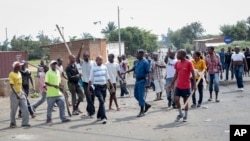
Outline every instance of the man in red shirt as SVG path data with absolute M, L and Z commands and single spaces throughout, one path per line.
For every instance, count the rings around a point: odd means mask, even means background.
M 188 98 L 191 93 L 191 87 L 190 74 L 192 74 L 193 81 L 195 78 L 194 68 L 192 62 L 187 59 L 186 58 L 186 51 L 181 49 L 181 50 L 178 51 L 177 56 L 178 61 L 174 66 L 176 70 L 173 80 L 170 86 L 169 85 L 169 89 L 173 89 L 173 87 L 175 83 L 176 82 L 175 95 L 175 99 L 177 107 L 179 111 L 179 115 L 177 117 L 175 121 L 177 122 L 178 121 L 182 118 L 183 118 L 183 122 L 185 122 L 187 121 L 188 111 L 188 103 L 185 108 L 184 106 L 185 111 L 185 115 L 183 115 L 181 108 L 180 101 L 180 97 L 182 97 L 184 101 L 184 103 L 186 102 Z M 193 87 L 194 91 L 196 89 L 196 85 L 194 85 Z M 177 83 L 176 81 L 177 80 Z

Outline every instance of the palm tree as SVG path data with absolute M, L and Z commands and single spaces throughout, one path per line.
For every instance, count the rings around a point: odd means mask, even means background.
M 114 22 L 109 22 L 105 28 L 103 29 L 102 29 L 101 33 L 106 35 L 117 29 L 117 27 Z
M 93 37 L 90 33 L 84 32 L 81 34 L 82 38 L 82 39 L 86 39 L 93 38 Z

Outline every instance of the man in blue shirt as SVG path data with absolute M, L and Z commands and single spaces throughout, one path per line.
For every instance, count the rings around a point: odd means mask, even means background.
M 224 72 L 225 66 L 225 55 L 224 48 L 222 48 L 220 54 L 219 52 L 220 60 L 222 67 L 223 72 Z
M 149 87 L 150 85 L 151 80 L 150 73 L 150 66 L 147 60 L 143 58 L 144 56 L 144 50 L 140 49 L 137 52 L 137 60 L 135 63 L 134 67 L 130 70 L 129 70 L 124 73 L 130 73 L 128 72 L 134 71 L 136 79 L 134 90 L 134 95 L 135 99 L 139 102 L 139 105 L 141 108 L 140 112 L 137 116 L 137 117 L 141 117 L 145 115 L 145 114 L 151 106 L 147 103 L 145 101 L 145 87 Z M 148 82 L 146 82 L 146 77 L 149 77 Z M 145 85 L 148 84 L 147 86 Z

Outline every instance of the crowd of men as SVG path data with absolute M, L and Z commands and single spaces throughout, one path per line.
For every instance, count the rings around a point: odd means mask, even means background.
M 41 99 L 31 105 L 28 99 L 29 89 L 29 81 L 34 88 L 30 70 L 28 68 L 28 63 L 24 61 L 13 63 L 13 70 L 9 75 L 9 80 L 11 88 L 10 101 L 11 109 L 10 120 L 10 127 L 15 128 L 16 124 L 15 118 L 18 107 L 20 108 L 18 116 L 23 119 L 22 126 L 30 126 L 29 121 L 29 113 L 34 119 L 36 109 L 47 100 L 47 112 L 46 123 L 52 123 L 52 113 L 56 105 L 59 110 L 59 115 L 62 122 L 67 122 L 71 121 L 65 116 L 65 98 L 63 94 L 67 85 L 71 94 L 72 115 L 78 115 L 82 112 L 79 107 L 80 103 L 86 98 L 87 103 L 86 110 L 89 117 L 92 118 L 96 114 L 97 121 L 106 124 L 107 118 L 105 107 L 106 96 L 107 89 L 110 95 L 108 110 L 113 110 L 112 105 L 114 103 L 118 112 L 120 109 L 116 95 L 117 86 L 115 82 L 119 81 L 120 85 L 120 96 L 123 97 L 130 94 L 126 85 L 126 81 L 127 73 L 134 72 L 135 83 L 134 90 L 134 96 L 140 106 L 140 110 L 137 117 L 142 117 L 150 109 L 151 105 L 146 100 L 147 88 L 153 88 L 156 94 L 155 101 L 162 100 L 162 94 L 166 92 L 168 102 L 167 106 L 177 109 L 179 113 L 176 118 L 176 122 L 182 119 L 185 123 L 188 119 L 188 98 L 192 94 L 192 108 L 200 107 L 203 101 L 203 91 L 204 87 L 208 82 L 210 96 L 208 101 L 213 101 L 213 91 L 215 94 L 215 102 L 220 102 L 218 95 L 219 93 L 219 80 L 223 78 L 222 74 L 225 69 L 225 76 L 227 81 L 229 76 L 229 71 L 231 71 L 231 79 L 236 78 L 238 90 L 243 92 L 244 88 L 243 81 L 244 69 L 249 75 L 250 55 L 248 47 L 243 54 L 239 47 L 235 46 L 233 54 L 231 47 L 228 47 L 228 50 L 225 54 L 223 48 L 218 55 L 214 50 L 214 46 L 207 47 L 207 54 L 205 57 L 201 52 L 197 51 L 192 54 L 192 59 L 189 59 L 185 50 L 174 51 L 169 49 L 164 60 L 160 60 L 157 53 L 148 54 L 140 48 L 137 53 L 133 68 L 129 68 L 129 64 L 125 56 L 117 56 L 118 63 L 115 62 L 115 54 L 108 54 L 108 63 L 104 64 L 102 56 L 97 56 L 95 62 L 91 60 L 88 52 L 82 52 L 83 47 L 80 48 L 77 56 L 69 55 L 69 63 L 65 69 L 63 67 L 63 60 L 60 58 L 51 61 L 48 66 L 41 62 L 38 71 Z M 95 111 L 95 96 L 99 102 L 98 112 Z M 195 92 L 198 88 L 199 97 L 197 102 Z M 181 97 L 186 106 L 182 109 L 181 106 Z

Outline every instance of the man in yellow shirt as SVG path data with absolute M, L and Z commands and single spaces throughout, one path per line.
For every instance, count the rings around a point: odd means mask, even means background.
M 29 121 L 29 115 L 27 103 L 25 94 L 22 89 L 22 77 L 19 71 L 20 71 L 21 65 L 22 65 L 21 63 L 16 61 L 16 62 L 13 63 L 13 71 L 10 72 L 9 77 L 9 81 L 11 89 L 10 100 L 11 113 L 10 114 L 11 121 L 10 126 L 11 128 L 15 128 L 16 126 L 16 118 L 15 120 L 16 112 L 19 105 L 22 113 L 22 127 L 28 127 L 30 126 Z
M 67 119 L 65 115 L 65 101 L 59 88 L 61 82 L 60 73 L 56 68 L 57 61 L 53 60 L 52 60 L 50 64 L 50 70 L 46 73 L 45 78 L 45 83 L 47 86 L 47 105 L 48 103 L 47 112 L 47 118 L 46 123 L 52 123 L 52 113 L 54 104 L 56 103 L 59 108 L 59 112 L 61 121 L 64 122 L 69 122 L 70 120 L 71 119 Z
M 207 68 L 205 62 L 202 57 L 200 52 L 198 51 L 196 51 L 195 53 L 194 51 L 192 63 L 195 69 L 196 75 L 196 81 L 192 80 L 192 85 L 195 85 L 197 80 L 198 80 L 200 76 L 201 77 L 198 73 L 201 72 Z M 199 98 L 197 107 L 199 107 L 200 107 L 202 102 L 203 96 L 203 81 L 205 80 L 201 79 L 197 86 L 199 94 Z M 190 106 L 193 108 L 195 108 L 196 106 L 196 99 L 195 92 L 192 96 L 193 105 Z

